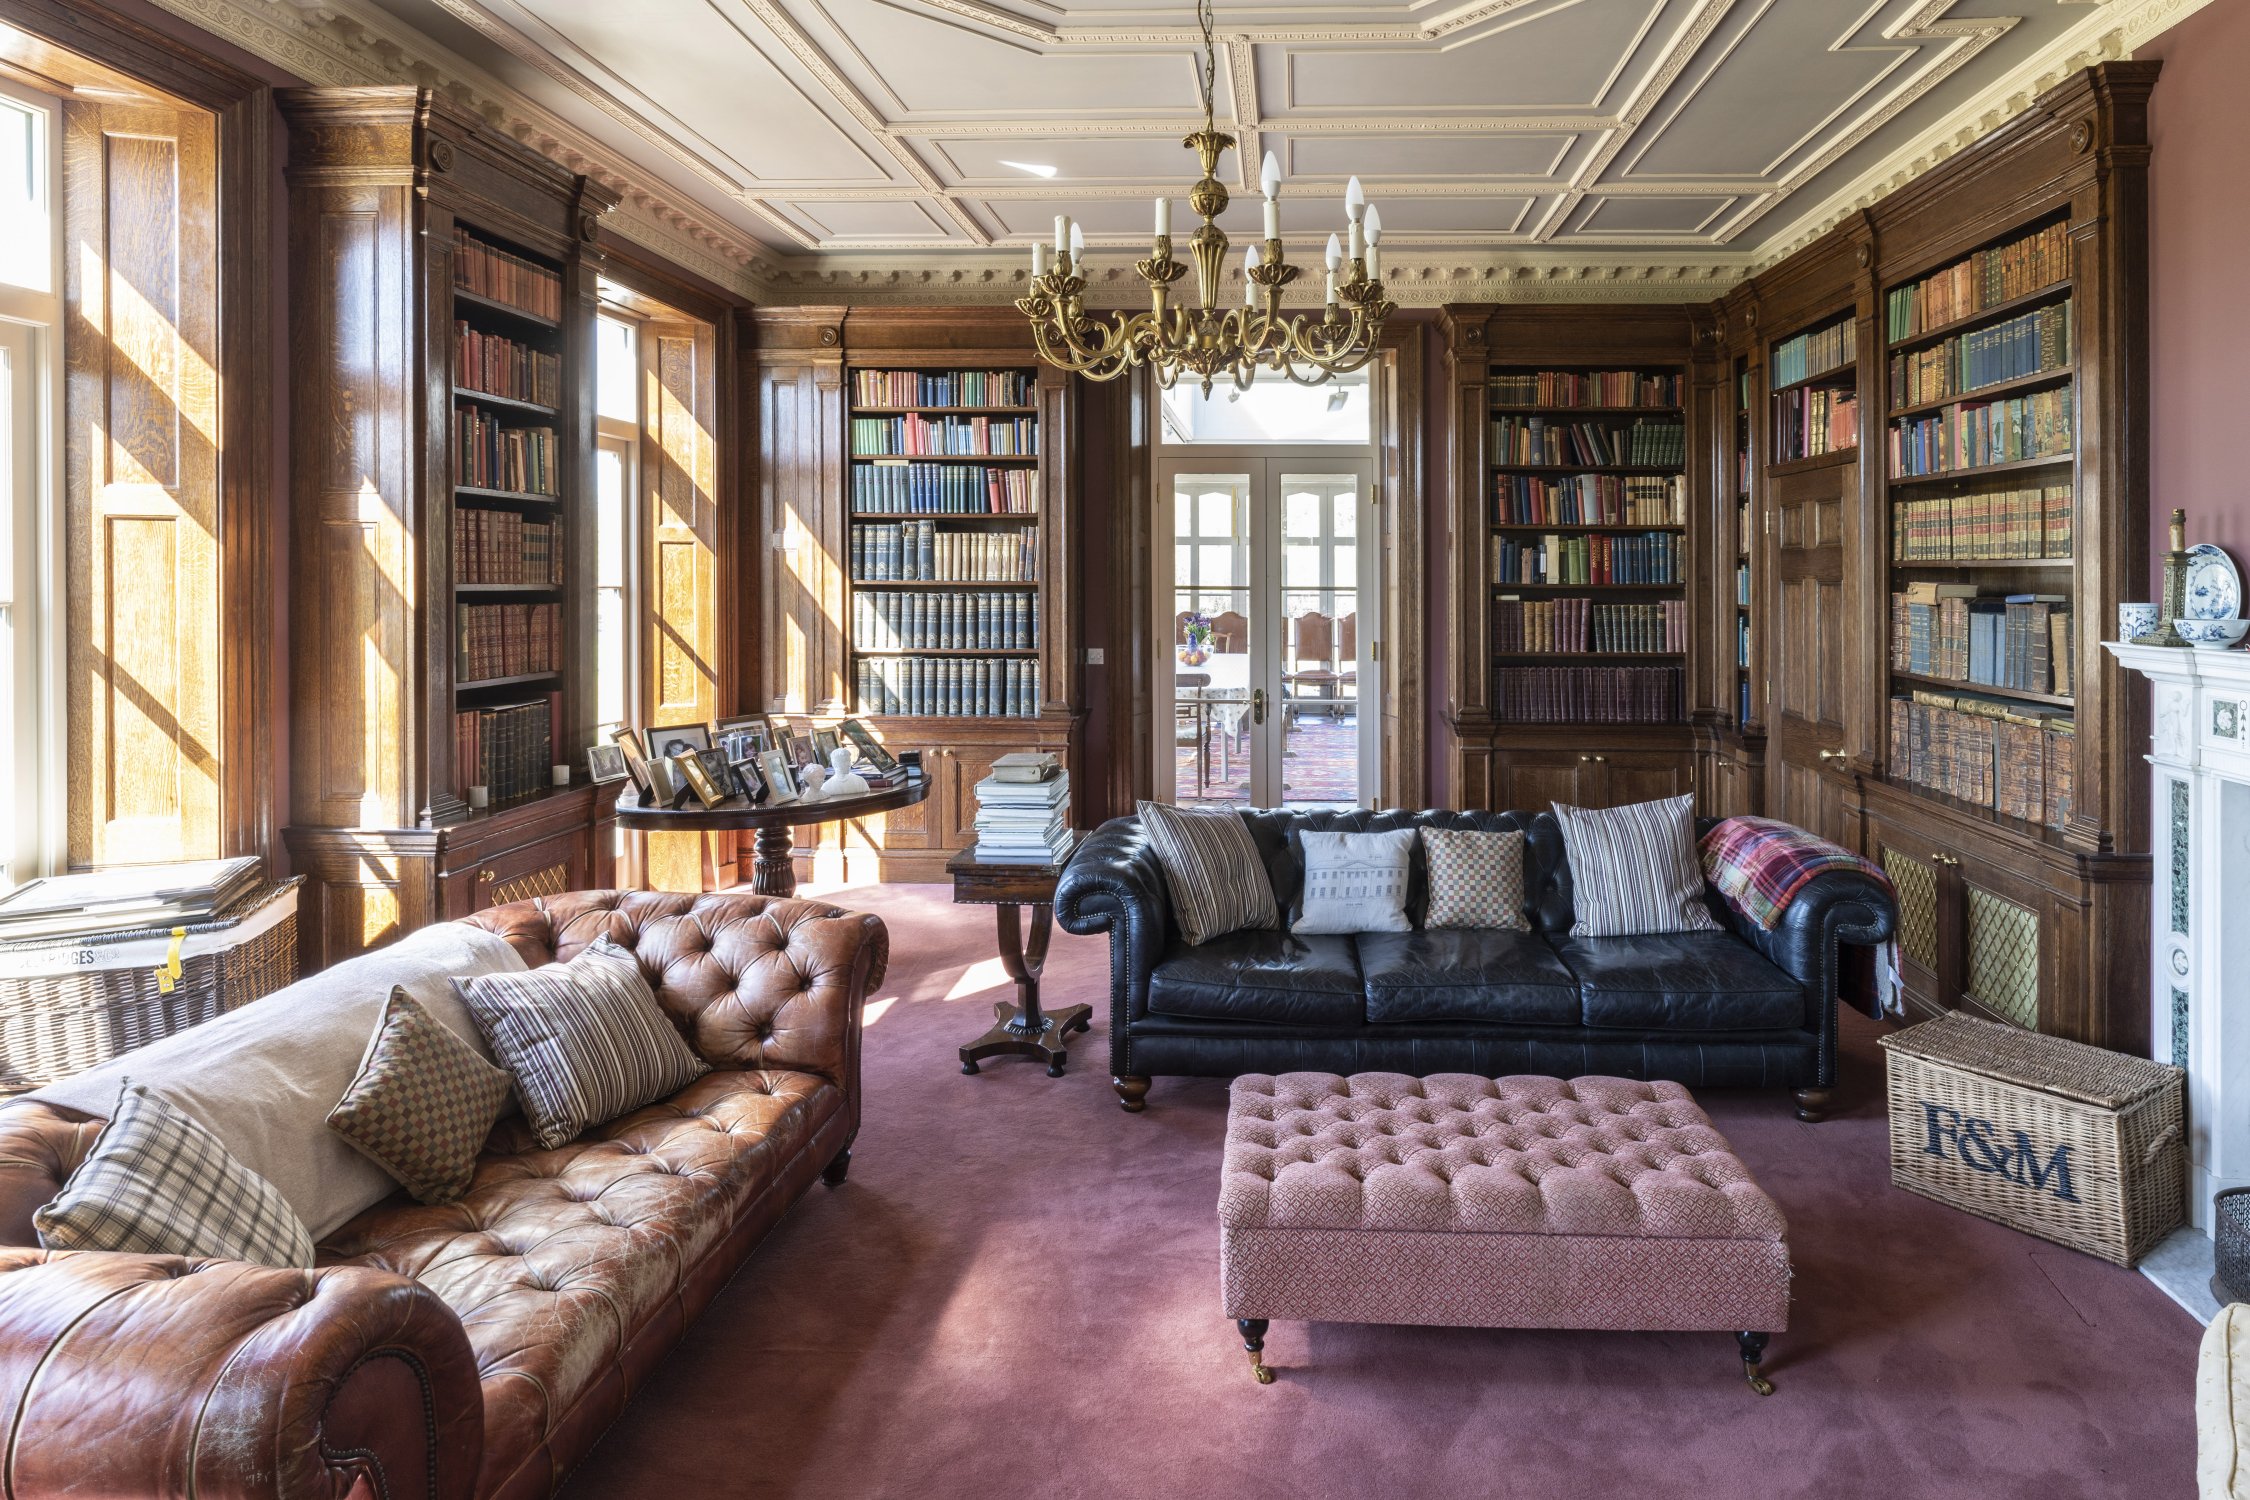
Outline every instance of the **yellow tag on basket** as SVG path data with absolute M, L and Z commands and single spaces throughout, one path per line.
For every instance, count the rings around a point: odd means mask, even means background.
M 155 971 L 160 994 L 170 994 L 175 988 L 182 971 L 181 952 L 186 934 L 185 926 L 172 929 L 170 942 L 166 959 Z

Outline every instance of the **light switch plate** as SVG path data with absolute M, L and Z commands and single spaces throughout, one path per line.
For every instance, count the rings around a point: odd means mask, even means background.
M 1103 665 L 1105 656 L 1104 648 L 1085 648 L 1085 661 L 1087 665 Z

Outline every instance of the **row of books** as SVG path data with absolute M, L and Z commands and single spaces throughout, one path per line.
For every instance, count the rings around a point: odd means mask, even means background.
M 2069 386 L 1991 402 L 1965 402 L 1925 417 L 1893 423 L 1889 435 L 1891 474 L 1895 478 L 1942 474 L 1983 465 L 2066 454 L 2072 445 L 2073 391 Z
M 457 682 L 479 681 L 558 670 L 561 652 L 561 609 L 558 603 L 508 603 L 485 605 L 462 605 L 456 609 L 457 650 L 455 672 Z
M 485 411 L 463 406 L 454 410 L 454 483 L 551 496 L 557 494 L 559 452 L 554 429 L 545 426 L 511 427 Z
M 1492 648 L 1497 652 L 1618 653 L 1684 652 L 1687 648 L 1687 605 L 1682 599 L 1645 603 L 1610 603 L 1581 598 L 1546 600 L 1502 599 L 1494 604 Z
M 475 294 L 548 319 L 561 319 L 561 277 L 555 270 L 490 244 L 472 235 L 466 227 L 456 223 L 453 234 L 455 286 Z
M 1738 500 L 1734 508 L 1735 516 L 1735 553 L 1739 556 L 1746 556 L 1751 552 L 1752 534 L 1751 505 L 1747 499 Z
M 1971 586 L 1918 583 L 1891 595 L 1892 664 L 1894 669 L 1976 685 L 2060 696 L 2072 693 L 2073 619 L 2066 595 L 1978 595 Z
M 1534 541 L 1496 535 L 1493 539 L 1492 574 L 1495 584 L 1678 584 L 1685 559 L 1685 537 L 1675 533 L 1651 532 L 1631 535 L 1563 535 L 1551 533 Z
M 1682 376 L 1622 370 L 1618 371 L 1546 371 L 1497 374 L 1490 376 L 1491 397 L 1495 408 L 1550 407 L 1678 407 L 1682 400 Z
M 454 384 L 486 394 L 558 407 L 561 397 L 561 355 L 531 347 L 503 335 L 481 331 L 465 320 L 456 320 Z
M 1887 338 L 1895 342 L 1964 318 L 1980 310 L 2044 288 L 2070 277 L 2070 251 L 2067 224 L 2057 223 L 2001 245 L 1982 250 L 1917 281 L 1893 289 L 1886 297 Z
M 1676 421 L 1566 421 L 1537 416 L 1497 416 L 1491 424 L 1492 462 L 1505 465 L 1679 467 L 1685 460 L 1685 425 Z
M 1857 392 L 1824 388 L 1800 387 L 1779 393 L 1774 399 L 1774 430 L 1775 462 L 1784 463 L 1852 448 L 1857 445 Z
M 977 407 L 1021 406 L 1034 404 L 1036 377 L 1029 372 L 956 370 L 939 372 L 861 369 L 852 372 L 853 400 L 858 406 L 944 406 Z
M 1851 366 L 1856 362 L 1856 319 L 1848 318 L 1840 322 L 1778 341 L 1773 347 L 1769 378 L 1773 387 L 1782 387 Z
M 535 521 L 513 511 L 482 509 L 464 506 L 454 511 L 453 550 L 455 583 L 466 584 L 560 585 L 563 581 L 562 521 Z
M 561 694 L 556 693 L 519 704 L 458 712 L 455 716 L 455 770 L 461 793 L 474 784 L 487 787 L 490 800 L 496 804 L 550 786 Z
M 854 513 L 1001 514 L 1032 514 L 1037 508 L 1037 472 L 1032 468 L 880 461 L 852 464 L 850 471 L 850 505 Z
M 1751 592 L 1751 569 L 1748 561 L 1738 561 L 1735 572 L 1736 605 L 1747 607 L 1752 603 Z
M 1030 582 L 1036 580 L 1038 533 L 1032 528 L 997 527 L 965 531 L 941 531 L 933 520 L 885 524 L 855 523 L 851 529 L 850 575 L 856 581 Z
M 1037 647 L 1037 595 L 1032 590 L 895 591 L 860 590 L 853 595 L 852 622 L 854 647 L 861 651 L 922 650 L 1027 650 Z
M 1494 708 L 1500 719 L 1522 723 L 1669 723 L 1682 718 L 1684 673 L 1678 666 L 1593 667 L 1500 666 L 1494 671 Z
M 993 774 L 975 784 L 975 858 L 985 862 L 1050 862 L 1065 854 L 1071 841 L 1066 824 L 1070 791 L 1069 774 L 1051 757 L 1032 752 L 1018 752 L 995 759 Z
M 1747 669 L 1750 665 L 1752 632 L 1750 620 L 1747 615 L 1737 615 L 1737 641 L 1736 664 L 1738 668 Z
M 1501 524 L 1537 524 L 1668 525 L 1685 524 L 1685 475 L 1624 476 L 1584 474 L 1554 478 L 1523 474 L 1494 475 L 1495 520 Z
M 956 658 L 890 657 L 861 659 L 856 663 L 854 685 L 858 713 L 955 717 L 1035 717 L 1039 710 L 1038 662 L 1030 658 Z
M 2013 560 L 2073 557 L 2074 548 L 2074 496 L 2070 484 L 1978 491 L 1923 500 L 1893 501 L 1892 557 L 1899 562 L 1942 560 Z
M 1888 714 L 1888 766 L 1892 777 L 2013 817 L 2059 829 L 2072 811 L 2075 777 L 2075 724 L 2066 713 L 1965 694 L 1920 691 L 1890 699 Z
M 850 453 L 854 456 L 931 455 L 1009 456 L 1037 454 L 1038 421 L 1034 417 L 1004 418 L 983 416 L 934 418 L 911 414 L 893 417 L 853 417 L 849 424 Z
M 2067 299 L 1968 333 L 1955 335 L 1927 348 L 1894 354 L 1889 361 L 1889 399 L 1893 408 L 1925 404 L 1993 385 L 2068 367 L 2072 359 L 2071 302 Z

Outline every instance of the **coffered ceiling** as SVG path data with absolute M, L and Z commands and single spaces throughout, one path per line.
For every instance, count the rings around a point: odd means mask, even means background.
M 1664 273 L 1724 285 L 2012 112 L 2069 68 L 2112 55 L 2202 0 L 1386 0 L 1353 6 L 1312 0 L 1224 0 L 1218 11 L 1217 118 L 1242 144 L 1221 171 L 1236 198 L 1221 224 L 1238 239 L 1256 232 L 1255 162 L 1270 149 L 1287 171 L 1281 223 L 1295 255 L 1310 256 L 1341 221 L 1340 193 L 1355 172 L 1381 207 L 1393 282 L 1513 264 L 1587 282 Z M 992 288 L 1066 212 L 1122 270 L 1147 242 L 1154 193 L 1181 199 L 1196 170 L 1179 137 L 1199 119 L 1195 17 L 1184 0 L 328 0 L 467 63 L 655 186 L 667 205 L 740 244 L 770 281 L 839 290 L 912 272 L 929 284 Z

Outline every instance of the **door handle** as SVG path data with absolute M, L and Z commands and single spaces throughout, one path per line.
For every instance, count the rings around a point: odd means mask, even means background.
M 1846 758 L 1846 751 L 1839 749 L 1822 749 L 1817 752 L 1819 760 L 1826 761 Z
M 1606 763 L 1606 756 L 1600 755 L 1581 755 L 1580 759 L 1582 763 Z
M 1263 689 L 1255 689 L 1252 695 L 1253 721 L 1261 726 L 1266 720 L 1266 695 Z
M 1959 858 L 1948 854 L 1933 852 L 1931 858 L 1933 862 L 1944 866 L 1955 867 L 1959 866 L 1961 862 Z

